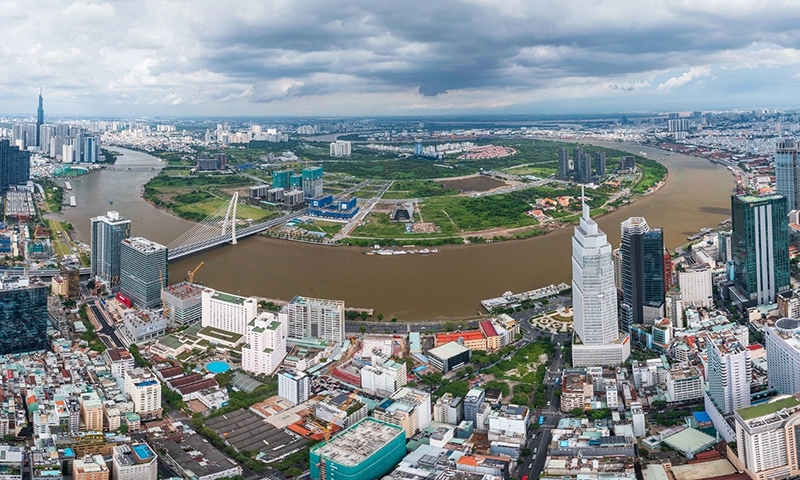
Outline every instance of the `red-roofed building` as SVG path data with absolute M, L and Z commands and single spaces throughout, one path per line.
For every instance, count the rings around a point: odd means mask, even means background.
M 486 347 L 487 351 L 493 351 L 498 350 L 501 346 L 501 338 L 497 333 L 491 321 L 481 321 L 479 324 L 479 328 L 483 334 L 486 339 Z
M 435 335 L 435 346 L 437 347 L 455 341 L 463 344 L 467 348 L 474 350 L 480 350 L 484 351 L 487 349 L 486 340 L 482 331 L 480 330 L 475 330 L 473 331 L 440 333 Z

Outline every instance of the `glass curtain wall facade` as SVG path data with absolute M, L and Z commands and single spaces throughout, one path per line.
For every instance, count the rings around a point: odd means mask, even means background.
M 735 287 L 745 296 L 759 305 L 775 304 L 777 293 L 790 290 L 788 217 L 786 198 L 780 195 L 761 196 L 734 195 L 731 199 L 733 225 L 731 243 L 733 258 Z

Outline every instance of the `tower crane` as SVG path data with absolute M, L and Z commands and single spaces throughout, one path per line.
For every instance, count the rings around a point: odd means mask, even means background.
M 205 264 L 202 260 L 194 270 L 188 272 L 188 279 L 190 283 L 194 283 L 194 276 L 197 271 Z

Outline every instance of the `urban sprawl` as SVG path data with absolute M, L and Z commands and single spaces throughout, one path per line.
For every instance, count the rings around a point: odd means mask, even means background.
M 789 478 L 800 474 L 800 297 L 796 256 L 800 242 L 800 144 L 795 143 L 800 115 L 778 111 L 693 113 L 555 122 L 532 120 L 522 127 L 458 130 L 405 120 L 352 120 L 290 123 L 72 120 L 45 123 L 41 95 L 36 119 L 0 118 L 0 169 L 5 214 L 0 231 L 0 255 L 4 255 L 0 294 L 0 471 L 6 480 L 121 480 L 262 478 L 463 480 Z M 253 232 L 294 239 L 286 232 L 323 219 L 337 223 L 337 231 L 311 234 L 333 244 L 363 226 L 394 182 L 380 183 L 365 201 L 354 196 L 369 180 L 331 191 L 332 173 L 304 156 L 313 142 L 324 157 L 359 162 L 359 156 L 414 160 L 425 168 L 454 169 L 469 161 L 505 161 L 523 153 L 507 140 L 573 142 L 572 148 L 558 147 L 544 170 L 524 174 L 489 168 L 479 173 L 502 182 L 500 194 L 545 186 L 569 190 L 569 195 L 537 199 L 525 212 L 541 226 L 557 217 L 572 227 L 571 283 L 483 300 L 481 317 L 432 324 L 416 332 L 401 325 L 391 334 L 368 332 L 368 310 L 348 308 L 343 301 L 297 295 L 288 303 L 206 287 L 193 279 L 202 262 L 179 283 L 169 281 L 168 261 Z M 110 204 L 107 214 L 91 218 L 91 242 L 80 242 L 71 226 L 45 216 L 72 203 L 70 177 L 113 166 L 114 146 L 167 155 L 188 177 L 250 175 L 251 185 L 214 205 L 198 225 L 221 231 L 176 249 L 131 234 L 132 221 Z M 612 191 L 603 208 L 630 193 L 646 173 L 634 154 L 607 162 L 607 152 L 574 144 L 589 141 L 636 143 L 660 148 L 665 155 L 685 153 L 726 165 L 734 177 L 729 219 L 690 236 L 680 249 L 666 248 L 663 229 L 638 216 L 620 223 L 621 244 L 612 246 L 594 219 L 589 201 L 611 183 L 631 191 Z M 418 219 L 422 194 L 394 195 L 384 214 L 411 234 L 441 234 L 442 225 Z M 374 240 L 373 254 L 434 253 L 439 249 L 404 250 Z M 256 162 L 245 162 L 236 156 L 256 145 L 264 151 Z M 460 193 L 473 199 L 485 194 L 470 190 Z M 271 222 L 262 230 L 254 218 Z

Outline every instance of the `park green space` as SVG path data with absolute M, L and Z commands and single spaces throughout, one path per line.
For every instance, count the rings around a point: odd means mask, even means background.
M 62 257 L 72 253 L 70 246 L 64 242 L 64 236 L 71 225 L 67 223 L 48 219 L 47 222 L 50 229 L 52 238 L 55 239 L 52 242 L 56 254 Z
M 471 238 L 470 233 L 494 229 L 516 229 L 495 239 L 524 238 L 546 233 L 547 228 L 526 214 L 540 198 L 561 196 L 580 197 L 580 186 L 557 182 L 508 192 L 475 197 L 459 194 L 458 190 L 445 188 L 437 179 L 472 175 L 491 170 L 523 176 L 549 177 L 557 171 L 558 149 L 567 148 L 571 154 L 577 143 L 526 139 L 496 139 L 477 142 L 511 147 L 517 151 L 516 155 L 493 159 L 463 160 L 452 154 L 440 160 L 409 157 L 399 158 L 396 154 L 369 150 L 361 144 L 353 144 L 353 156 L 345 159 L 329 157 L 326 142 L 292 141 L 285 143 L 252 142 L 244 148 L 233 147 L 204 153 L 227 153 L 230 164 L 263 163 L 268 154 L 291 150 L 301 159 L 297 165 L 274 165 L 275 170 L 291 168 L 299 172 L 303 166 L 322 166 L 325 171 L 325 194 L 338 195 L 366 180 L 374 181 L 352 193 L 358 198 L 371 198 L 388 179 L 394 182 L 382 197 L 386 200 L 412 198 L 421 199 L 417 205 L 425 222 L 432 222 L 442 231 L 436 234 L 407 234 L 403 224 L 390 222 L 386 213 L 374 212 L 365 217 L 363 224 L 352 230 L 353 243 L 362 244 L 361 239 L 379 239 L 392 240 L 399 245 L 413 243 L 415 238 L 446 239 Z M 155 205 L 172 210 L 176 215 L 195 221 L 202 219 L 229 199 L 234 190 L 244 191 L 257 181 L 238 173 L 188 173 L 193 161 L 186 153 L 156 152 L 173 166 L 164 169 L 145 186 L 145 196 Z M 639 173 L 620 177 L 621 188 L 628 188 L 633 195 L 645 193 L 665 179 L 668 170 L 657 161 L 634 155 Z M 586 192 L 593 215 L 606 213 L 609 207 L 618 207 L 630 197 L 624 196 L 611 203 L 609 199 L 619 191 L 618 187 L 604 185 Z M 580 208 L 576 201 L 569 206 L 543 212 L 557 222 L 570 223 L 577 221 Z M 614 171 L 621 157 L 632 155 L 625 152 L 589 145 L 580 145 L 589 156 L 600 151 L 606 151 L 608 171 Z M 245 173 L 270 181 L 271 171 L 255 169 Z M 265 217 L 274 213 L 264 209 Z M 473 241 L 486 241 L 476 236 Z
M 256 183 L 251 179 L 239 174 L 205 174 L 201 173 L 189 174 L 189 168 L 167 167 L 147 183 L 144 189 L 145 197 L 156 206 L 168 209 L 176 215 L 189 220 L 200 221 L 229 201 L 234 190 L 241 190 Z M 240 218 L 247 218 L 258 220 L 276 215 L 275 211 L 249 206 L 246 210 L 241 211 Z

